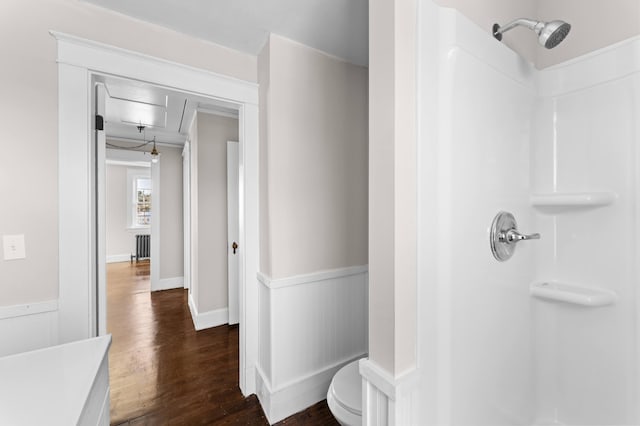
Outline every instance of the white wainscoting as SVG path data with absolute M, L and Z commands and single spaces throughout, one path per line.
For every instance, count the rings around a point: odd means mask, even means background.
M 131 253 L 123 253 L 125 254 L 107 255 L 106 258 L 106 263 L 130 262 L 131 262 Z
M 326 394 L 331 380 L 336 371 L 345 364 L 366 355 L 368 344 L 368 275 L 366 266 L 357 266 L 273 280 L 262 274 L 258 274 L 258 279 L 261 283 L 259 294 L 260 336 L 258 365 L 256 371 L 256 392 L 269 422 L 275 423 L 326 398 Z
M 191 295 L 189 295 L 189 307 L 194 325 L 195 329 L 199 331 L 203 329 L 214 327 L 228 323 L 228 308 L 224 308 L 205 312 L 198 312 L 196 305 Z
M 174 277 L 172 278 L 165 278 L 158 280 L 156 285 L 152 286 L 151 291 L 157 291 L 173 289 L 180 288 L 184 288 L 184 277 Z
M 58 300 L 47 301 L 28 304 L 0 307 L 0 356 L 4 356 L 51 346 L 58 343 Z
M 417 369 L 399 378 L 394 378 L 374 363 L 367 359 L 362 359 L 359 364 L 359 368 L 362 379 L 363 405 L 363 426 L 395 426 L 419 424 L 419 377 Z

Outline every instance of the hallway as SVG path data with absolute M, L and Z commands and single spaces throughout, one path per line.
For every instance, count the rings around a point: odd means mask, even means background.
M 243 398 L 238 387 L 238 326 L 222 326 L 195 332 L 187 303 L 187 291 L 179 289 L 150 293 L 149 262 L 133 264 L 124 262 L 107 264 L 108 297 L 107 328 L 114 338 L 109 355 L 111 390 L 111 421 L 112 425 L 201 424 L 229 424 L 262 425 L 268 424 L 256 397 Z M 281 422 L 284 425 L 327 425 L 337 424 L 328 410 L 326 402 L 322 402 Z

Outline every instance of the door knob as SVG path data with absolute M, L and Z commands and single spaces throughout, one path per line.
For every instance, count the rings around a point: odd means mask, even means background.
M 495 217 L 492 223 L 490 233 L 490 245 L 492 253 L 495 259 L 502 262 L 510 259 L 515 251 L 516 245 L 519 241 L 523 241 L 536 239 L 540 239 L 540 234 L 536 233 L 528 235 L 520 233 L 517 229 L 517 224 L 513 214 L 506 212 L 499 212 Z
M 239 246 L 238 245 L 235 241 L 232 244 L 233 254 L 236 254 L 236 251 Z

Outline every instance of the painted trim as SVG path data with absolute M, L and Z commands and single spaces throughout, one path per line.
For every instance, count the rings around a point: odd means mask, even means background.
M 414 369 L 395 378 L 385 370 L 369 359 L 362 359 L 359 363 L 359 370 L 363 380 L 363 424 L 367 426 L 376 426 L 418 424 L 418 407 L 422 403 L 419 399 L 420 381 L 419 371 Z
M 223 117 L 236 119 L 236 121 L 239 117 L 238 113 L 229 112 L 216 110 L 212 108 L 202 107 L 204 106 L 200 106 L 196 108 L 196 112 L 200 112 L 204 113 L 218 116 Z
M 56 311 L 58 310 L 58 300 L 50 300 L 47 301 L 25 304 L 0 307 L 0 320 L 17 317 L 44 313 Z
M 270 424 L 278 422 L 326 398 L 331 381 L 338 370 L 348 363 L 366 356 L 366 354 L 359 355 L 333 364 L 322 369 L 289 382 L 274 389 L 266 375 L 260 368 L 256 365 L 256 393 L 265 414 Z
M 368 265 L 362 265 L 322 271 L 306 274 L 282 278 L 273 279 L 264 273 L 258 272 L 257 277 L 258 281 L 270 289 L 278 289 L 298 285 L 313 283 L 365 273 L 368 273 Z
M 159 291 L 172 289 L 176 289 L 178 288 L 183 289 L 184 279 L 181 275 L 180 277 L 166 278 L 158 280 L 157 286 L 151 288 L 151 291 Z
M 395 401 L 396 397 L 396 390 L 397 382 L 392 376 L 374 362 L 368 359 L 364 359 L 359 362 L 359 369 L 361 376 L 370 383 L 372 384 L 389 398 Z
M 105 163 L 107 165 L 112 165 L 130 167 L 141 167 L 150 168 L 150 162 L 134 161 L 118 160 L 106 158 Z M 108 153 L 109 149 L 107 149 Z
M 110 255 L 106 256 L 106 263 L 130 262 L 131 260 L 131 253 L 123 253 L 125 254 Z
M 199 313 L 193 299 L 192 295 L 189 295 L 189 306 L 194 326 L 197 331 L 218 326 L 223 325 L 228 323 L 228 308 L 223 308 L 215 310 Z
M 58 42 L 58 63 L 94 70 L 112 70 L 119 75 L 123 73 L 117 70 L 119 64 L 127 69 L 128 78 L 133 78 L 142 81 L 149 81 L 149 75 L 155 75 L 155 67 L 171 68 L 172 78 L 183 80 L 192 80 L 179 89 L 190 90 L 196 93 L 202 93 L 202 86 L 208 87 L 207 92 L 216 94 L 219 98 L 242 103 L 258 104 L 258 84 L 167 60 L 75 36 L 54 30 L 49 32 Z

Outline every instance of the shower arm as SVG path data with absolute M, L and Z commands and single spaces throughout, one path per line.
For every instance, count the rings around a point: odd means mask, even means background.
M 524 18 L 519 18 L 503 26 L 498 27 L 494 32 L 494 36 L 500 35 L 512 29 L 517 26 L 523 26 L 530 29 L 535 31 L 537 34 L 544 27 L 544 23 L 542 22 Z

